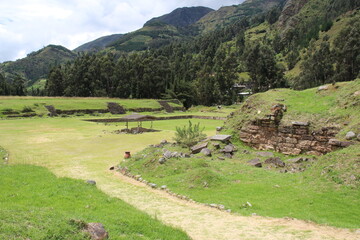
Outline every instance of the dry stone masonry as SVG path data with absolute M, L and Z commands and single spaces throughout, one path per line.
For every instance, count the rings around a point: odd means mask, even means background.
M 294 155 L 302 154 L 321 155 L 325 154 L 337 149 L 349 146 L 354 143 L 336 140 L 335 136 L 339 131 L 339 129 L 332 127 L 324 127 L 320 130 L 316 131 L 310 131 L 310 122 L 292 122 L 292 124 L 288 126 L 281 126 L 280 123 L 285 108 L 281 103 L 272 107 L 272 114 L 260 119 L 253 120 L 249 125 L 243 127 L 240 131 L 240 140 L 257 149 L 264 150 L 274 150 L 285 154 Z

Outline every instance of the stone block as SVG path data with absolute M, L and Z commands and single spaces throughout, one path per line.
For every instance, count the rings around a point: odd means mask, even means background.
M 287 137 L 285 140 L 286 143 L 295 144 L 298 142 L 296 138 L 293 138 Z
M 211 139 L 213 141 L 217 141 L 226 142 L 230 141 L 231 137 L 231 135 L 214 135 L 216 136 L 212 136 Z
M 207 148 L 208 142 L 203 142 L 205 143 L 201 143 L 196 145 L 192 147 L 191 148 L 192 153 L 195 154 L 199 153 L 202 149 Z

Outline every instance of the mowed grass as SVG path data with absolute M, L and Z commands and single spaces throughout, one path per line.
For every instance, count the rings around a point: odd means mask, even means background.
M 0 166 L 0 239 L 52 239 L 56 240 L 65 239 L 89 239 L 88 235 L 83 232 L 81 226 L 75 222 L 80 221 L 85 223 L 96 222 L 101 222 L 109 233 L 110 239 L 190 239 L 187 235 L 181 231 L 164 225 L 158 221 L 116 198 L 112 198 L 102 192 L 92 185 L 87 184 L 82 181 L 65 178 L 58 178 L 43 167 L 24 165 L 16 165 L 12 166 Z
M 0 96 L 0 117 L 3 115 L 2 112 L 11 111 L 15 111 L 19 112 L 23 111 L 25 107 L 29 108 L 38 114 L 43 114 L 44 116 L 48 112 L 45 107 L 47 105 L 53 105 L 56 109 L 63 110 L 74 110 L 97 109 L 107 109 L 107 102 L 113 102 L 118 103 L 126 109 L 146 108 L 157 109 L 161 107 L 157 100 L 153 99 L 129 99 L 107 98 L 83 98 L 73 97 L 69 98 L 63 97 L 18 97 Z M 182 106 L 171 102 L 172 107 L 180 107 Z
M 82 182 L 64 178 L 59 179 L 42 168 L 27 166 L 22 164 L 32 164 L 46 167 L 58 176 L 75 178 L 84 180 L 93 179 L 98 183 L 98 187 L 111 195 L 112 191 L 127 196 L 134 194 L 148 194 L 138 190 L 132 190 L 132 186 L 122 182 L 107 169 L 122 160 L 125 151 L 137 152 L 151 144 L 155 144 L 164 139 L 171 140 L 176 125 L 184 125 L 189 120 L 179 120 L 154 122 L 154 128 L 162 130 L 160 132 L 137 135 L 114 134 L 110 132 L 123 128 L 123 125 L 106 125 L 83 121 L 79 118 L 37 118 L 33 119 L 17 119 L 0 121 L 0 145 L 6 149 L 10 156 L 9 166 L 0 169 L 0 189 L 1 201 L 0 226 L 5 230 L 0 230 L 0 239 L 63 239 L 80 239 L 83 235 L 68 221 L 73 218 L 89 222 L 102 222 L 110 233 L 111 239 L 187 239 L 186 235 L 179 231 L 166 227 L 124 203 L 99 192 L 95 187 L 86 185 Z M 214 134 L 216 126 L 221 125 L 221 121 L 207 120 L 199 120 L 209 135 Z M 155 219 L 156 214 L 151 214 Z

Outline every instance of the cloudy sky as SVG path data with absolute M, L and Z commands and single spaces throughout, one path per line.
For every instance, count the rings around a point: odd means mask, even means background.
M 114 33 L 126 33 L 141 28 L 144 23 L 150 19 L 170 12 L 178 7 L 193 6 L 206 6 L 215 9 L 234 4 L 238 4 L 244 0 L 0 0 L 0 62 L 18 59 L 24 57 L 28 54 L 50 44 L 62 45 L 72 50 L 82 44 L 102 36 Z

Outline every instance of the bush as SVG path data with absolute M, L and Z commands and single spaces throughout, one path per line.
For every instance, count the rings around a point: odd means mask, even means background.
M 180 127 L 176 127 L 176 131 L 174 139 L 177 143 L 184 147 L 189 147 L 194 145 L 198 142 L 205 138 L 206 136 L 203 132 L 204 128 L 200 129 L 200 123 L 193 125 L 191 121 L 189 121 L 189 125 L 187 126 L 183 126 L 181 129 Z
M 29 112 L 33 112 L 32 108 L 29 106 L 24 106 L 22 110 L 23 113 Z

